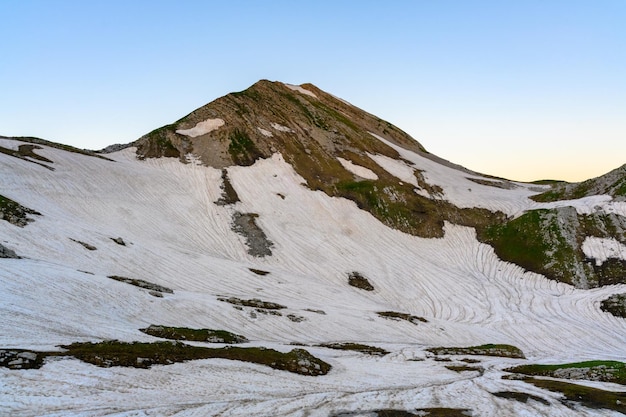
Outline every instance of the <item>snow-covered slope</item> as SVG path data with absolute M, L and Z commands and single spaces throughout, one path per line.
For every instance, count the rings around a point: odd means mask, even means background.
M 442 406 L 469 409 L 476 415 L 613 415 L 611 411 L 569 408 L 558 401 L 558 395 L 518 381 L 501 379 L 503 368 L 520 363 L 517 359 L 481 358 L 483 371 L 453 372 L 423 349 L 430 347 L 505 343 L 517 346 L 534 362 L 561 362 L 600 359 L 624 360 L 626 322 L 599 310 L 599 302 L 614 293 L 625 292 L 626 286 L 612 286 L 591 290 L 577 290 L 499 260 L 491 247 L 477 241 L 474 229 L 447 223 L 444 238 L 426 239 L 392 230 L 350 201 L 306 188 L 304 181 L 279 153 L 248 167 L 228 167 L 228 177 L 240 201 L 230 205 L 215 204 L 222 194 L 222 170 L 166 158 L 137 160 L 132 147 L 110 155 L 108 161 L 44 146 L 34 152 L 52 161 L 54 171 L 1 153 L 2 195 L 42 214 L 22 228 L 0 220 L 1 244 L 15 251 L 22 259 L 0 259 L 0 347 L 58 351 L 58 344 L 109 339 L 148 341 L 155 339 L 137 330 L 150 324 L 223 329 L 247 336 L 253 345 L 288 351 L 291 343 L 359 342 L 385 348 L 392 353 L 383 358 L 313 346 L 306 349 L 334 366 L 327 376 L 306 377 L 247 363 L 212 359 L 141 369 L 116 367 L 100 368 L 69 358 L 55 358 L 37 370 L 0 369 L 0 400 L 7 415 L 23 416 L 40 415 L 330 415 L 344 412 L 396 408 L 408 410 Z M 404 150 L 402 156 L 413 163 L 455 203 L 472 205 L 476 194 L 491 207 L 515 212 L 538 205 L 525 198 L 533 192 L 522 183 L 511 190 L 467 182 L 461 173 Z M 232 213 L 257 213 L 256 222 L 273 244 L 271 257 L 249 256 L 245 238 L 231 229 Z M 251 309 L 238 309 L 217 299 L 231 296 L 267 300 L 288 306 L 282 316 L 255 314 Z M 164 285 L 175 291 L 158 298 L 141 289 L 106 277 L 114 274 Z M 522 391 L 546 399 L 549 403 L 512 401 L 491 395 L 499 391 Z M 420 324 L 385 319 L 376 312 L 399 311 L 428 319 Z M 348 285 L 348 274 L 354 270 L 367 277 L 375 291 L 365 291 Z M 381 156 L 371 155 L 376 162 L 403 181 L 403 169 Z M 454 193 L 466 186 L 472 187 L 472 198 L 463 200 Z M 1 146 L 15 150 L 21 142 L 4 140 Z M 267 271 L 262 277 L 249 268 Z M 122 237 L 124 247 L 111 239 Z M 89 251 L 81 242 L 97 248 Z
M 513 182 L 477 174 L 432 155 L 399 129 L 310 85 L 295 86 L 263 81 L 243 92 L 227 96 L 141 138 L 133 145 L 111 147 L 117 151 L 101 156 L 32 138 L 0 139 L 0 415 L 21 416 L 281 416 L 377 415 L 375 410 L 397 410 L 425 416 L 432 408 L 445 408 L 454 415 L 495 416 L 611 416 L 625 411 L 620 403 L 610 404 L 614 410 L 588 408 L 521 380 L 506 379 L 508 367 L 528 363 L 565 363 L 589 360 L 626 361 L 626 321 L 600 309 L 605 299 L 626 292 L 620 272 L 625 263 L 626 207 L 615 172 L 610 177 L 612 195 L 585 195 L 575 200 L 536 202 L 529 197 L 552 190 L 551 186 Z M 195 329 L 220 329 L 247 337 L 247 345 L 287 352 L 299 346 L 333 367 L 327 375 L 307 376 L 252 363 L 222 359 L 203 359 L 143 369 L 117 366 L 101 368 L 70 356 L 49 356 L 39 369 L 9 369 L 3 356 L 9 351 L 64 352 L 60 345 L 109 340 L 148 342 L 163 340 L 139 331 L 152 324 Z M 502 343 L 520 348 L 526 358 L 435 354 L 430 348 L 475 346 Z M 555 270 L 556 259 L 586 276 L 602 276 L 599 288 L 581 289 L 530 271 L 545 268 L 547 275 Z M 548 264 L 521 266 L 498 258 L 523 254 L 547 243 Z M 384 357 L 320 346 L 335 343 L 358 343 L 387 350 Z M 228 303 L 234 298 L 284 305 L 277 311 Z M 574 381 L 580 385 L 620 393 L 622 385 L 598 381 Z M 194 346 L 225 346 L 191 341 Z M 355 275 L 366 282 L 365 286 L 353 283 Z M 544 226 L 546 233 L 526 237 Z

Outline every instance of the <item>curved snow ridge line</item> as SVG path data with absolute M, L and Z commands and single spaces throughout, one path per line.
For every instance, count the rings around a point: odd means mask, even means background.
M 562 340 L 568 340 L 570 352 L 602 352 L 614 356 L 624 344 L 624 338 L 615 338 L 615 321 L 610 320 L 598 309 L 588 293 L 525 271 L 519 267 L 499 260 L 491 247 L 478 243 L 473 229 L 447 224 L 443 239 L 420 239 L 385 227 L 368 214 L 359 212 L 351 202 L 310 191 L 301 186 L 301 178 L 277 155 L 247 168 L 233 168 L 231 178 L 246 211 L 260 213 L 259 221 L 278 249 L 268 263 L 285 270 L 302 271 L 308 279 L 307 285 L 311 288 L 324 283 L 338 289 L 345 285 L 346 273 L 355 270 L 363 272 L 376 288 L 372 293 L 346 293 L 343 303 L 360 307 L 361 300 L 371 300 L 372 305 L 387 304 L 385 309 L 404 311 L 431 319 L 451 331 L 464 327 L 464 332 L 441 333 L 433 327 L 421 326 L 420 341 L 446 340 L 451 341 L 505 340 L 535 354 L 563 351 Z M 263 199 L 268 191 L 289 196 L 285 201 Z M 599 350 L 597 342 L 600 338 L 607 345 Z M 289 199 L 303 203 L 297 207 L 289 203 Z
M 582 249 L 585 256 L 595 259 L 596 263 L 596 266 L 599 266 L 610 258 L 624 260 L 626 260 L 626 245 L 625 245 L 613 238 L 602 238 L 587 236 L 582 245 Z
M 355 164 L 353 162 L 337 156 L 337 159 L 345 169 L 358 176 L 365 179 L 374 180 L 378 180 L 378 175 L 369 169 L 365 167 Z
M 125 275 L 175 288 L 175 297 L 166 297 L 154 317 L 170 317 L 173 324 L 185 317 L 214 317 L 219 326 L 267 340 L 345 338 L 361 341 L 364 327 L 388 342 L 414 340 L 430 345 L 475 344 L 504 340 L 540 356 L 555 353 L 616 355 L 625 339 L 614 334 L 625 326 L 596 309 L 596 294 L 580 292 L 499 261 L 490 248 L 479 244 L 472 229 L 447 225 L 444 239 L 420 239 L 385 227 L 368 213 L 360 211 L 353 202 L 305 189 L 302 178 L 278 155 L 249 167 L 229 167 L 232 184 L 241 198 L 237 210 L 259 214 L 258 223 L 277 246 L 271 259 L 254 259 L 246 254 L 245 245 L 229 227 L 230 211 L 212 203 L 220 197 L 220 171 L 206 167 L 185 165 L 172 158 L 137 161 L 131 151 L 114 154 L 119 164 L 99 163 L 72 156 L 63 157 L 58 151 L 63 168 L 55 173 L 27 171 L 7 175 L 7 180 L 25 197 L 24 204 L 37 199 L 51 214 L 35 224 L 32 235 L 20 235 L 6 226 L 7 236 L 19 243 L 18 253 L 106 275 L 111 274 Z M 213 303 L 205 307 L 207 295 L 224 294 L 278 302 L 296 310 L 314 307 L 329 311 L 327 316 L 308 315 L 306 322 L 294 324 L 285 319 L 259 318 L 252 322 L 246 315 Z M 434 325 L 397 325 L 376 317 L 374 311 L 397 310 L 428 318 Z M 376 287 L 371 294 L 347 286 L 347 273 L 361 271 Z M 96 244 L 98 252 L 77 252 L 68 236 Z M 261 281 L 245 270 L 246 265 L 274 271 Z M 109 237 L 120 235 L 134 244 L 124 248 L 110 243 Z M 96 242 L 82 237 L 87 231 L 101 238 Z M 95 170 L 101 178 L 97 183 L 90 181 Z M 194 293 L 182 297 L 181 291 Z
M 183 135 L 189 136 L 194 138 L 200 136 L 207 134 L 219 128 L 225 124 L 224 120 L 217 118 L 215 119 L 208 119 L 204 121 L 197 123 L 193 128 L 187 129 L 182 129 L 176 130 L 176 133 Z
M 390 363 L 351 356 L 328 357 L 337 368 L 323 378 L 305 378 L 279 371 L 267 370 L 262 367 L 221 360 L 205 360 L 154 367 L 149 370 L 130 368 L 99 368 L 71 359 L 52 361 L 45 366 L 45 370 L 30 370 L 28 380 L 23 379 L 23 372 L 6 372 L 2 379 L 7 387 L 15 387 L 5 410 L 16 416 L 41 415 L 59 411 L 58 404 L 63 404 L 63 415 L 90 415 L 97 409 L 99 415 L 110 413 L 120 416 L 152 415 L 185 417 L 213 415 L 246 416 L 254 415 L 299 416 L 304 413 L 313 417 L 325 417 L 342 412 L 360 412 L 379 409 L 399 409 L 414 410 L 419 408 L 442 407 L 469 409 L 476 415 L 495 416 L 514 416 L 518 415 L 574 417 L 613 416 L 614 412 L 581 407 L 571 408 L 559 401 L 561 396 L 518 381 L 500 379 L 504 372 L 492 368 L 490 362 L 484 376 L 469 372 L 461 374 L 445 369 L 444 364 L 431 361 Z M 499 391 L 521 391 L 549 400 L 549 406 L 533 401 L 523 402 L 502 400 L 491 394 Z M 55 402 L 33 402 L 33 396 L 45 391 Z

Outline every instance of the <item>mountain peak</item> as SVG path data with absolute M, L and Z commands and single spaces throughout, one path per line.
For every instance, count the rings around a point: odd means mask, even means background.
M 293 85 L 265 80 L 261 80 L 245 90 L 229 94 L 195 110 L 178 121 L 155 130 L 137 140 L 137 154 L 140 158 L 161 157 L 178 157 L 184 162 L 187 155 L 194 155 L 206 165 L 218 168 L 234 165 L 249 165 L 260 158 L 266 158 L 279 151 L 288 159 L 304 152 L 315 160 L 340 157 L 347 152 L 365 153 L 370 152 L 393 156 L 398 156 L 391 148 L 373 137 L 370 133 L 382 136 L 391 142 L 406 149 L 425 153 L 425 149 L 407 134 L 391 124 L 323 91 L 312 84 Z

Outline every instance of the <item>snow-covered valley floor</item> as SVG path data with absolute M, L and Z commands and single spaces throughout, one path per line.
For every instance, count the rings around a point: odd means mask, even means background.
M 474 229 L 446 224 L 444 239 L 422 239 L 390 229 L 349 201 L 307 189 L 295 171 L 277 154 L 250 167 L 229 167 L 228 176 L 241 201 L 231 205 L 215 205 L 222 194 L 222 171 L 169 158 L 137 160 L 132 148 L 108 155 L 113 162 L 45 147 L 36 152 L 53 161 L 54 171 L 0 153 L 1 194 L 41 213 L 23 229 L 0 220 L 0 242 L 23 258 L 0 260 L 0 347 L 51 351 L 71 342 L 116 339 L 127 341 L 156 341 L 138 330 L 152 324 L 228 330 L 246 336 L 252 344 L 289 352 L 297 343 L 333 366 L 329 374 L 316 377 L 298 375 L 253 364 L 214 358 L 143 369 L 117 367 L 101 368 L 67 357 L 50 358 L 39 370 L 0 370 L 0 415 L 15 416 L 250 416 L 321 416 L 380 409 L 410 410 L 434 407 L 469 409 L 476 416 L 612 416 L 620 413 L 561 403 L 559 395 L 520 381 L 502 379 L 504 368 L 523 363 L 562 363 L 596 359 L 625 361 L 626 321 L 601 311 L 598 304 L 612 294 L 626 292 L 626 286 L 610 286 L 592 290 L 577 290 L 499 260 L 491 247 L 477 242 Z M 528 360 L 476 356 L 483 371 L 458 372 L 445 368 L 468 356 L 454 356 L 447 363 L 424 349 L 438 346 L 474 346 L 488 343 L 512 344 L 522 350 Z M 256 257 L 248 254 L 245 238 L 231 230 L 232 212 L 257 213 L 256 221 L 272 243 L 272 256 Z M 509 191 L 471 182 L 472 197 L 487 201 L 491 193 L 498 209 L 506 208 L 511 215 L 539 205 L 526 198 L 533 192 L 523 186 Z M 281 303 L 287 307 L 281 316 L 256 314 L 249 308 L 238 309 L 217 299 L 230 296 Z M 385 348 L 390 354 L 380 357 L 313 346 L 331 342 L 357 342 Z M 426 179 L 441 183 L 446 195 L 460 201 L 454 190 L 467 186 L 448 175 L 441 177 L 417 156 L 408 155 L 424 165 Z M 171 288 L 175 293 L 158 298 L 141 289 L 107 277 L 114 275 L 144 280 Z M 380 311 L 396 311 L 425 318 L 427 322 L 416 324 L 379 317 Z M 520 402 L 492 395 L 501 391 L 525 392 L 547 400 Z M 348 274 L 355 271 L 366 277 L 375 289 L 367 292 L 348 285 Z M 608 390 L 621 391 L 621 386 L 605 383 L 585 383 Z M 3 141 L 2 146 L 15 149 L 19 142 Z M 270 272 L 261 277 L 249 268 Z M 88 251 L 79 241 L 96 247 Z M 122 237 L 124 246 L 111 239 Z M 611 204 L 605 199 L 594 204 Z

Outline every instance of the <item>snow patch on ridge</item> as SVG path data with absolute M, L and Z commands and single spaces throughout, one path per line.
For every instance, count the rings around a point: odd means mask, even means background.
M 365 167 L 357 165 L 350 161 L 340 157 L 337 157 L 337 159 L 342 165 L 345 169 L 362 178 L 373 180 L 378 180 L 377 174 Z
M 600 212 L 619 215 L 626 216 L 626 202 L 617 201 L 613 201 L 613 197 L 609 195 L 593 195 L 574 200 L 563 200 L 554 202 L 542 203 L 536 203 L 530 208 L 535 209 L 539 209 L 543 208 L 550 209 L 570 206 L 575 208 L 578 214 L 583 215 L 588 215 L 594 213 Z
M 291 128 L 281 125 L 277 123 L 271 123 L 271 127 L 275 129 L 276 130 L 283 132 L 294 132 Z
M 292 90 L 297 91 L 301 93 L 312 97 L 317 98 L 317 96 L 312 92 L 303 88 L 303 87 L 296 85 L 288 84 L 286 84 L 284 85 Z
M 369 133 L 397 151 L 403 159 L 407 160 L 414 164 L 416 169 L 421 171 L 425 181 L 429 184 L 441 187 L 446 200 L 461 208 L 469 208 L 473 207 L 484 208 L 494 211 L 501 211 L 509 215 L 516 216 L 531 208 L 534 203 L 528 197 L 537 193 L 535 185 L 514 182 L 520 187 L 510 190 L 477 183 L 467 178 L 483 180 L 488 179 L 477 175 L 471 175 L 466 172 L 444 165 L 403 148 L 369 131 Z M 387 162 L 387 168 L 391 165 Z
M 597 267 L 610 258 L 626 260 L 626 245 L 624 245 L 613 238 L 586 237 L 586 238 L 582 245 L 582 249 L 585 256 L 595 259 Z
M 217 118 L 215 119 L 208 119 L 204 121 L 197 123 L 193 128 L 189 129 L 182 129 L 176 130 L 176 133 L 187 136 L 193 137 L 193 138 L 204 135 L 212 131 L 217 129 L 225 124 L 224 120 Z
M 386 171 L 402 181 L 413 185 L 419 188 L 419 185 L 415 176 L 415 170 L 404 162 L 382 155 L 367 154 L 367 155 Z
M 258 131 L 264 136 L 269 137 L 273 137 L 273 136 L 272 132 L 269 131 L 260 127 L 257 127 Z

